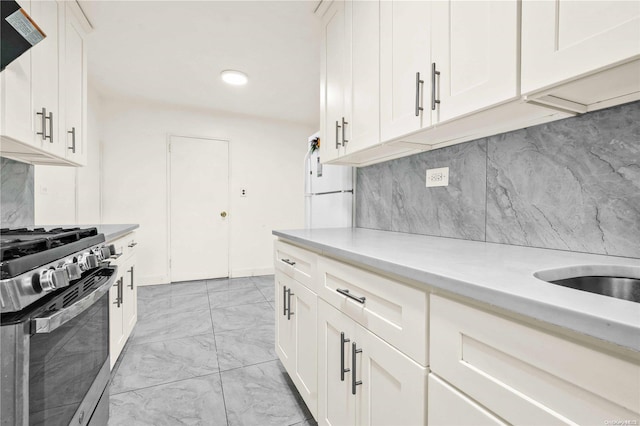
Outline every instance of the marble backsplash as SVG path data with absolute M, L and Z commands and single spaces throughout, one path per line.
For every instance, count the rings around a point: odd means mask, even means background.
M 356 189 L 356 226 L 360 227 L 519 245 L 640 258 L 640 101 L 600 111 L 419 154 L 358 169 Z M 425 188 L 425 169 L 449 166 L 449 187 Z
M 34 226 L 34 166 L 27 164 L 0 157 L 0 222 L 2 227 L 9 227 L 30 226 Z

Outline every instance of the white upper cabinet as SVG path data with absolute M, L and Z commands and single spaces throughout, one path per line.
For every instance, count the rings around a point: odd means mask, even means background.
M 347 57 L 345 6 L 344 0 L 335 0 L 326 14 L 323 23 L 323 31 L 321 55 L 321 159 L 328 162 L 342 154 L 342 123 L 345 113 L 345 97 L 347 73 Z
M 431 54 L 431 18 L 430 13 L 431 3 L 427 1 L 381 1 L 380 6 L 380 133 L 383 141 L 418 130 L 431 124 L 430 110 L 431 88 L 430 82 L 431 66 L 430 62 Z
M 86 129 L 86 66 L 84 36 L 91 28 L 76 1 L 35 0 L 19 2 L 45 34 L 45 38 L 10 64 L 0 74 L 1 89 L 0 137 L 2 141 L 0 154 L 5 157 L 33 164 L 60 165 L 82 165 L 86 163 L 87 148 L 85 139 Z
M 425 78 L 436 90 L 429 102 L 428 108 L 432 111 L 432 123 L 442 122 L 507 101 L 515 99 L 519 96 L 518 83 L 519 44 L 518 40 L 519 28 L 518 0 L 494 1 L 449 1 L 432 1 L 432 68 Z
M 550 1 L 524 0 L 522 4 L 522 93 L 526 94 L 630 60 L 640 58 L 640 1 L 582 1 L 564 0 Z
M 67 6 L 65 10 L 65 30 L 64 79 L 64 93 L 65 111 L 63 135 L 65 141 L 66 157 L 77 163 L 85 164 L 87 156 L 85 139 L 86 135 L 86 62 L 83 35 L 83 31 L 78 19 L 71 8 Z
M 323 26 L 323 40 L 321 60 L 321 160 L 325 162 L 379 143 L 379 1 L 369 1 L 335 0 L 324 15 Z
M 31 144 L 42 145 L 39 138 L 36 143 L 32 130 L 31 87 L 31 55 L 27 52 L 22 55 L 7 66 L 0 74 L 1 96 L 0 133 L 4 136 Z M 30 13 L 30 0 L 19 0 L 18 4 L 28 13 Z
M 61 108 L 59 88 L 59 73 L 61 50 L 59 35 L 63 26 L 63 5 L 54 0 L 38 0 L 31 3 L 31 15 L 33 19 L 40 27 L 46 35 L 45 39 L 39 43 L 30 50 L 32 59 L 31 78 L 32 107 L 36 141 L 40 140 L 44 150 L 59 156 L 64 156 L 64 140 L 60 130 L 61 114 Z
M 347 86 L 345 102 L 345 121 L 343 125 L 343 137 L 344 154 L 348 154 L 376 144 L 380 142 L 379 125 L 379 81 L 380 57 L 379 50 L 380 28 L 379 21 L 380 1 L 358 1 L 350 0 L 345 3 L 346 31 L 346 45 L 349 52 L 347 63 Z

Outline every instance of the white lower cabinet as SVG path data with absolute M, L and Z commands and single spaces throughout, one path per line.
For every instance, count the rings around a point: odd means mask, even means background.
M 315 293 L 277 269 L 275 275 L 276 297 L 276 352 L 299 392 L 313 416 L 317 416 L 317 356 L 316 345 L 317 297 Z
M 135 233 L 131 233 L 110 243 L 116 247 L 116 255 L 111 264 L 118 265 L 118 275 L 115 283 L 110 290 L 109 295 L 110 304 L 109 309 L 110 359 L 110 367 L 113 368 L 137 321 L 137 284 L 135 272 L 136 257 L 135 250 Z
M 425 425 L 426 415 L 426 368 L 422 367 L 339 311 L 322 300 L 318 300 L 318 424 L 323 425 Z

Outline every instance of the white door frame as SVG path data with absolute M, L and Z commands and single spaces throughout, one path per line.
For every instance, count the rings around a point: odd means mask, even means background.
M 231 204 L 230 190 L 231 184 L 231 144 L 229 138 L 220 138 L 168 133 L 167 133 L 165 150 L 166 162 L 166 196 L 167 238 L 166 276 L 170 284 L 172 282 L 171 263 L 171 196 L 171 161 L 170 146 L 172 137 L 179 137 L 226 142 L 228 145 L 228 156 L 227 161 L 228 173 L 227 196 L 228 215 L 229 225 L 227 228 L 227 264 L 228 276 L 231 276 L 231 266 L 230 262 L 231 252 L 231 229 L 233 218 Z

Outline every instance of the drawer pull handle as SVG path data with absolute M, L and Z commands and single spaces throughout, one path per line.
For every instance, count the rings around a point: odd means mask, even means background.
M 349 338 L 345 338 L 345 333 L 341 331 L 341 347 L 340 351 L 341 355 L 340 354 L 341 366 L 341 381 L 345 381 L 344 380 L 345 373 L 350 371 L 350 369 L 349 368 L 345 368 L 345 352 L 344 347 L 345 343 L 351 342 Z
M 283 286 L 283 316 L 286 316 L 287 314 L 287 296 L 288 290 L 286 286 Z
M 297 263 L 293 261 L 292 261 L 289 259 L 283 259 L 285 258 L 281 259 L 281 261 L 290 265 L 293 266 Z
M 356 386 L 361 385 L 363 381 L 359 380 L 356 380 L 356 356 L 358 353 L 362 353 L 362 349 L 357 349 L 356 342 L 352 342 L 352 366 L 353 370 L 352 375 L 352 394 L 356 396 Z
M 137 244 L 137 242 L 133 242 L 129 244 L 128 247 L 131 248 L 135 247 Z
M 336 289 L 337 292 L 346 296 L 351 299 L 356 301 L 362 304 L 364 304 L 366 299 L 364 296 L 360 297 L 355 296 L 351 294 L 350 293 L 348 289 Z

